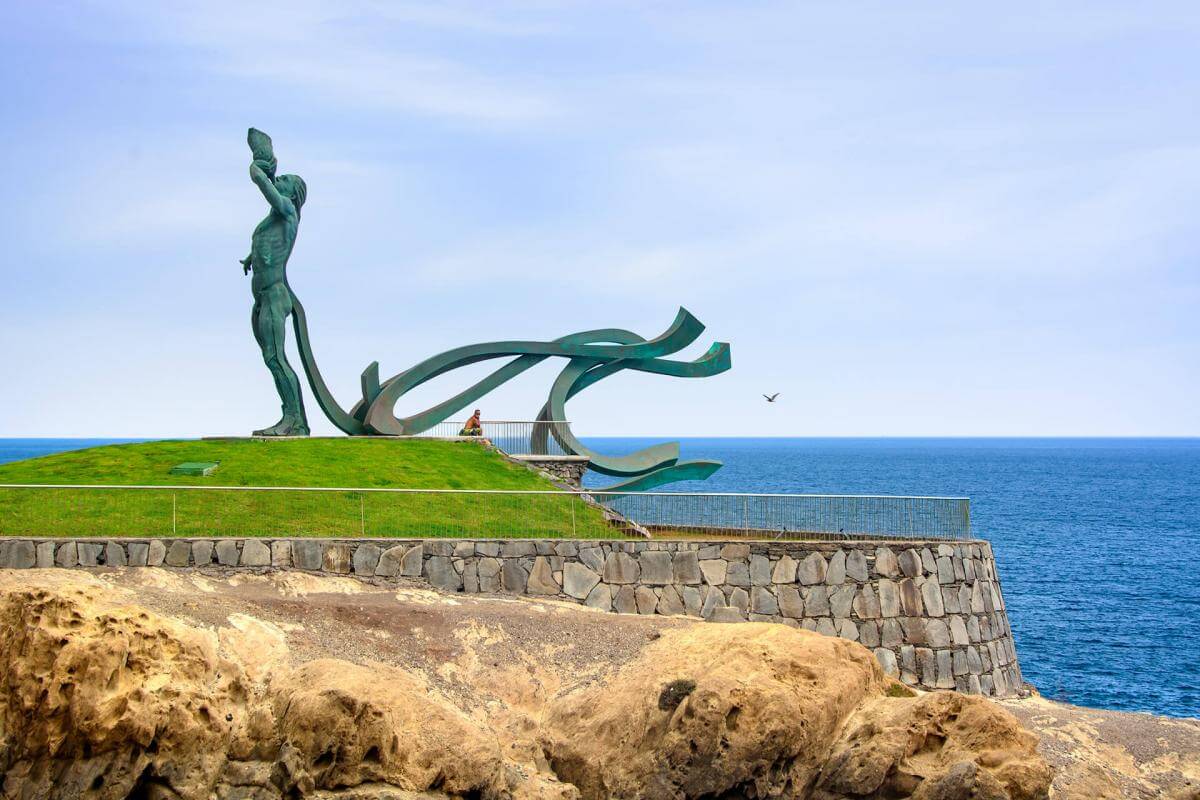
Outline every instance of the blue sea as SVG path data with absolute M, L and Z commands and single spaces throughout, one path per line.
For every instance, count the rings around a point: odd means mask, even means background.
M 696 438 L 682 440 L 682 457 L 721 460 L 725 466 L 706 482 L 670 486 L 681 491 L 785 492 L 970 496 L 973 534 L 992 540 L 1024 676 L 1048 697 L 1086 706 L 1200 718 L 1200 457 L 1200 439 L 792 439 Z M 103 443 L 96 440 L 0 439 L 0 462 Z M 588 439 L 589 446 L 611 454 L 628 453 L 657 439 Z

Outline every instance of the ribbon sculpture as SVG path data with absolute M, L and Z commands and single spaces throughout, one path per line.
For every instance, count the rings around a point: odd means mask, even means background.
M 551 435 L 566 453 L 590 458 L 589 468 L 603 474 L 627 479 L 600 491 L 641 491 L 675 481 L 705 479 L 722 466 L 718 461 L 679 461 L 679 443 L 664 443 L 616 458 L 591 451 L 573 435 L 564 421 L 566 401 L 597 381 L 625 369 L 686 378 L 714 376 L 731 368 L 729 344 L 717 341 L 701 357 L 688 362 L 663 359 L 694 342 L 705 328 L 688 310 L 681 308 L 672 324 L 659 336 L 649 341 L 626 329 L 603 329 L 572 334 L 549 342 L 527 341 L 497 341 L 459 347 L 423 361 L 381 383 L 378 362 L 372 362 L 361 375 L 362 397 L 348 412 L 339 405 L 323 380 L 312 352 L 304 309 L 293 291 L 293 322 L 299 351 L 312 392 L 330 422 L 349 435 L 419 435 L 550 356 L 570 359 L 553 384 L 547 401 L 538 414 L 531 444 L 540 453 Z M 509 356 L 511 360 L 471 386 L 443 402 L 408 417 L 395 417 L 394 406 L 407 392 L 440 375 L 466 365 Z

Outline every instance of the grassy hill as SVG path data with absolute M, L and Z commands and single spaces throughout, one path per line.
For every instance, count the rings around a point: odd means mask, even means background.
M 536 474 L 475 443 L 411 439 L 314 439 L 264 440 L 161 441 L 96 447 L 0 465 L 0 484 L 149 485 L 156 489 L 0 489 L 0 535 L 67 536 L 374 536 L 613 537 L 621 534 L 603 522 L 599 512 Z M 556 491 L 554 495 L 288 491 L 188 490 L 189 486 L 226 487 L 302 487 L 383 489 Z M 220 461 L 217 471 L 209 477 L 171 475 L 171 467 L 189 461 Z

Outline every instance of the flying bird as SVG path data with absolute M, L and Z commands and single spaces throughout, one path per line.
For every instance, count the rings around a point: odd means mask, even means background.
M 766 399 L 766 401 L 770 403 L 775 403 L 776 399 L 781 393 L 776 393 L 769 396 L 765 394 L 761 395 Z

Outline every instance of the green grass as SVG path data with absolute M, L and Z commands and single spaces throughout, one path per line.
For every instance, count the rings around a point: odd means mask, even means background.
M 363 492 L 233 491 L 67 489 L 0 489 L 0 535 L 51 536 L 425 536 L 618 538 L 621 534 L 603 521 L 599 512 L 566 491 L 549 496 Z M 423 440 L 348 439 L 164 441 L 96 447 L 0 465 L 0 484 L 74 484 L 95 485 L 331 487 L 427 489 L 556 490 L 551 482 L 475 443 Z M 170 468 L 185 461 L 220 461 L 219 469 L 210 477 L 171 475 Z

